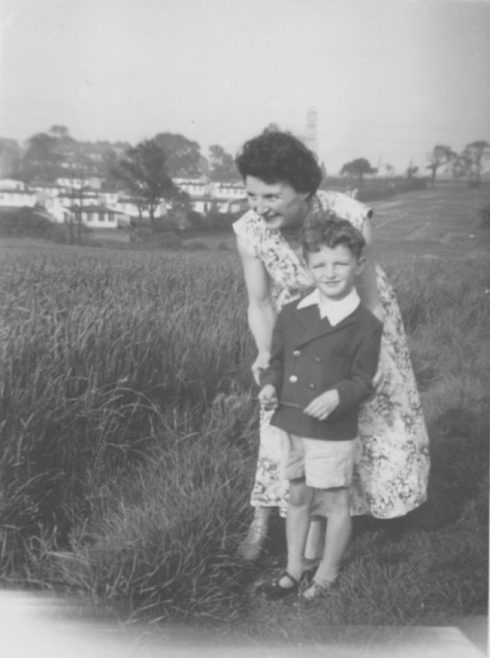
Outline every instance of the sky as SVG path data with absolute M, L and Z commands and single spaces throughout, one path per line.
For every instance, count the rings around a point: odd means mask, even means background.
M 330 174 L 338 171 L 345 162 L 364 156 L 375 166 L 392 165 L 400 173 L 411 163 L 423 167 L 434 144 L 445 144 L 460 152 L 471 140 L 490 139 L 490 0 L 0 0 L 1 13 L 0 86 L 0 136 L 24 141 L 36 132 L 47 131 L 53 124 L 66 125 L 74 139 L 137 142 L 161 132 L 180 133 L 198 142 L 205 156 L 210 144 L 219 144 L 234 155 L 243 143 L 272 122 L 300 136 L 305 132 L 307 111 L 315 107 L 318 119 L 318 155 Z

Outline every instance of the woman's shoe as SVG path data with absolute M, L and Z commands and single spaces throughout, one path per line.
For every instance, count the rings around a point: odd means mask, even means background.
M 286 571 L 276 578 L 271 581 L 260 586 L 257 591 L 261 595 L 267 600 L 271 601 L 282 599 L 292 594 L 298 593 L 300 586 L 299 581 Z M 280 585 L 280 581 L 285 578 L 287 578 L 291 584 L 287 586 Z
M 268 534 L 268 529 L 271 512 L 271 508 L 255 508 L 254 517 L 245 538 L 240 545 L 238 551 L 238 556 L 245 561 L 255 562 L 259 557 Z

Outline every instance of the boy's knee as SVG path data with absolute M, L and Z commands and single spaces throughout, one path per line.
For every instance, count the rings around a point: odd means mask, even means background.
M 299 480 L 290 480 L 289 501 L 289 505 L 297 507 L 305 506 L 310 504 L 312 500 L 313 492 L 311 488 L 306 485 L 304 479 Z
M 322 495 L 323 508 L 328 516 L 336 514 L 349 514 L 349 490 L 344 487 L 339 488 L 323 490 Z

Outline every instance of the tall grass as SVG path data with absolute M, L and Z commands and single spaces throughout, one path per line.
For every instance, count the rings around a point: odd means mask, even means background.
M 261 602 L 250 603 L 246 569 L 232 557 L 249 516 L 248 502 L 257 448 L 257 412 L 249 370 L 253 352 L 245 315 L 245 292 L 235 255 L 231 253 L 173 254 L 67 250 L 21 250 L 3 254 L 0 269 L 2 316 L 0 327 L 0 552 L 3 582 L 65 587 L 113 605 L 126 616 L 156 618 L 172 616 L 238 621 L 253 634 L 267 616 L 270 623 L 265 633 L 283 633 L 284 613 L 298 621 L 289 632 L 296 638 L 314 629 L 301 612 L 290 606 L 277 613 Z M 360 529 L 350 549 L 345 578 L 338 594 L 321 608 L 326 622 L 377 623 L 440 619 L 446 615 L 484 609 L 485 593 L 488 443 L 488 353 L 484 347 L 489 320 L 488 269 L 478 261 L 409 263 L 386 263 L 401 302 L 431 437 L 433 466 L 429 502 L 398 525 L 372 524 Z

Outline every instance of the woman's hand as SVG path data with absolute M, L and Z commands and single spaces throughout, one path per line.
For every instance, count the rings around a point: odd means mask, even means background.
M 266 384 L 261 390 L 258 397 L 261 404 L 265 410 L 273 410 L 278 406 L 277 392 L 275 388 L 272 384 Z
M 338 391 L 335 389 L 331 389 L 320 395 L 310 402 L 308 406 L 304 409 L 304 413 L 313 417 L 319 420 L 325 420 L 338 406 L 340 401 Z
M 269 365 L 269 354 L 259 352 L 256 358 L 251 367 L 252 374 L 255 381 L 257 385 L 260 385 L 260 374 L 262 370 L 266 369 Z

